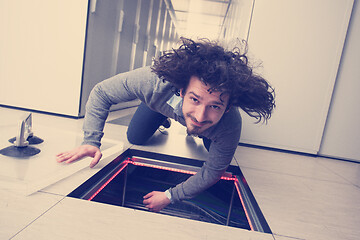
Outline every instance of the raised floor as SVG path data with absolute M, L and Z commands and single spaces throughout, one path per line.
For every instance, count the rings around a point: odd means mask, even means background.
M 128 148 L 188 158 L 206 160 L 207 153 L 200 139 L 187 137 L 183 127 L 175 123 L 164 133 L 157 132 L 146 146 L 133 146 L 126 141 L 126 125 L 106 123 L 104 140 L 109 143 L 104 151 L 108 150 L 100 163 L 93 169 L 88 168 L 89 159 L 85 159 L 69 172 L 51 180 L 45 180 L 33 188 L 36 191 L 28 196 L 21 185 L 32 179 L 26 177 L 35 161 L 28 159 L 26 163 L 16 160 L 9 163 L 9 159 L 3 161 L 3 168 L 11 169 L 18 179 L 15 185 L 8 176 L 0 176 L 0 239 L 138 239 L 142 238 L 153 239 L 157 238 L 164 239 L 265 239 L 287 240 L 296 239 L 337 239 L 360 239 L 360 168 L 358 163 L 295 154 L 249 147 L 239 146 L 231 164 L 240 167 L 273 234 L 263 233 L 173 217 L 144 211 L 140 211 L 67 197 L 68 194 L 100 170 Z M 76 146 L 82 133 L 82 119 L 73 119 L 33 112 L 33 131 L 44 134 L 44 142 L 39 148 L 46 149 L 51 139 L 56 139 L 56 132 L 69 134 L 75 139 L 72 143 L 56 142 L 49 151 L 41 151 L 47 156 L 42 156 L 48 162 L 55 161 L 55 154 L 72 144 Z M 7 140 L 12 136 L 9 130 L 16 129 L 18 118 L 25 113 L 19 110 L 0 107 L 0 148 L 6 147 L 10 144 Z M 134 107 L 110 113 L 108 121 L 124 118 L 135 111 Z M 115 146 L 121 146 L 113 151 L 109 151 Z M 55 129 L 44 132 L 44 129 Z

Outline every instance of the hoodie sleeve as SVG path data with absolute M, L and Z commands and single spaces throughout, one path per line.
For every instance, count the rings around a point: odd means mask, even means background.
M 110 107 L 115 104 L 139 99 L 143 102 L 148 103 L 150 102 L 159 80 L 149 67 L 145 67 L 130 72 L 122 73 L 98 83 L 92 90 L 86 105 L 86 110 L 83 128 L 84 134 L 84 139 L 83 144 L 89 144 L 95 146 L 100 147 L 103 134 L 104 125 L 109 113 Z
M 234 116 L 233 120 L 225 120 L 217 130 L 217 134 L 212 140 L 209 151 L 208 159 L 197 173 L 189 178 L 185 181 L 170 189 L 173 203 L 174 202 L 192 198 L 203 191 L 210 187 L 218 181 L 224 173 L 231 162 L 239 142 L 241 131 L 241 118 L 240 115 Z

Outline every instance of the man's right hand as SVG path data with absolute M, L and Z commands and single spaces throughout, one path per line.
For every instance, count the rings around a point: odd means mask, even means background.
M 79 147 L 67 152 L 63 152 L 56 155 L 56 160 L 57 162 L 61 162 L 70 163 L 85 157 L 90 156 L 88 157 L 93 157 L 93 159 L 90 164 L 90 168 L 94 167 L 99 161 L 101 159 L 102 155 L 102 154 L 99 148 L 91 145 L 81 145 Z

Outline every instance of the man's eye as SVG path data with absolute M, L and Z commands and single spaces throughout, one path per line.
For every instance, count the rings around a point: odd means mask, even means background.
M 198 103 L 199 102 L 198 99 L 192 97 L 190 98 L 193 102 Z
M 212 105 L 211 107 L 216 110 L 219 110 L 220 108 L 220 107 L 216 105 Z

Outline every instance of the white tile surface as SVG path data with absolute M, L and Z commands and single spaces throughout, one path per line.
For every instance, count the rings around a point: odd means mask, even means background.
M 44 126 L 56 128 L 59 128 L 76 133 L 82 134 L 82 127 L 83 119 L 75 119 L 53 115 L 37 113 L 33 113 L 33 129 L 36 136 L 36 128 L 39 126 Z M 18 122 L 19 118 L 23 116 L 26 112 L 27 113 L 32 111 L 28 111 L 8 108 L 0 107 L 0 116 L 2 116 L 0 119 L 0 127 L 7 126 L 15 126 Z
M 94 168 L 89 168 L 91 167 L 86 166 L 75 174 L 73 174 L 42 189 L 41 192 L 43 192 L 55 194 L 65 196 L 72 192 L 74 190 L 79 186 L 90 178 L 94 175 L 114 159 L 120 154 L 116 152 L 116 154 L 109 157 L 103 158 L 101 160 Z M 88 165 L 91 161 L 86 161 L 86 159 L 81 160 L 87 162 L 84 164 Z
M 31 146 L 41 150 L 41 152 L 36 155 L 26 158 L 17 158 L 0 155 L 1 168 L 0 169 L 0 179 L 7 182 L 13 188 L 17 187 L 22 192 L 26 191 L 26 194 L 30 194 L 73 174 L 82 169 L 88 167 L 88 162 L 85 158 L 81 161 L 77 161 L 71 164 L 59 163 L 55 161 L 55 155 L 65 149 L 70 150 L 80 145 L 82 141 L 83 136 L 67 131 L 49 127 L 37 126 L 36 135 L 42 138 L 44 142 L 40 144 Z M 112 157 L 123 150 L 123 143 L 113 140 L 103 139 L 102 151 L 104 159 Z M 7 127 L 0 127 L 1 136 L 0 137 L 0 149 L 13 145 L 7 141 L 17 133 L 17 128 Z
M 194 239 L 198 240 L 203 239 L 250 239 L 273 240 L 273 236 L 269 234 L 258 233 L 240 229 L 226 227 L 218 225 L 182 219 L 148 212 L 140 211 L 93 202 L 78 199 L 66 198 L 45 214 L 17 235 L 14 239 L 185 239 L 187 240 Z
M 328 169 L 337 175 L 341 177 L 350 183 L 356 185 L 354 186 L 360 187 L 360 164 L 358 163 L 351 162 L 347 161 L 343 161 L 326 158 L 319 158 L 319 164 L 320 164 Z
M 22 196 L 9 190 L 0 189 L 0 239 L 9 239 L 28 225 L 32 223 L 35 219 L 53 206 L 63 198 L 62 196 L 40 193 L 36 193 L 30 196 Z
M 208 156 L 208 152 L 203 144 L 203 140 L 197 137 L 188 136 L 186 132 L 186 128 L 177 122 L 173 120 L 170 128 L 165 130 L 163 134 L 158 130 L 148 141 L 145 145 L 141 146 L 133 145 L 132 148 L 140 150 L 153 152 L 170 155 L 199 160 L 206 161 Z M 237 162 L 234 159 L 230 164 L 238 166 Z
M 274 234 L 309 239 L 357 239 L 360 234 L 359 225 L 360 227 L 360 204 L 359 206 L 360 193 L 359 189 L 353 185 L 312 179 L 284 174 L 274 173 L 266 171 L 247 168 L 242 167 L 242 170 L 263 212 L 268 223 Z
M 274 239 L 277 240 L 304 240 L 306 239 L 297 238 L 293 238 L 291 237 L 278 235 L 274 234 Z
M 108 163 L 110 159 L 102 160 L 95 169 L 84 168 L 75 174 L 43 189 L 41 193 L 33 194 L 27 197 L 21 196 L 12 188 L 4 185 L 0 178 L 0 239 L 6 239 L 21 231 L 14 239 L 81 239 L 87 237 L 91 239 L 133 239 L 145 238 L 152 239 L 159 236 L 164 239 L 270 239 L 283 240 L 306 239 L 351 239 L 359 239 L 360 213 L 359 164 L 333 160 L 244 147 L 239 147 L 233 163 L 238 162 L 274 235 L 275 236 L 186 220 L 151 213 L 113 207 L 102 204 L 67 198 L 57 204 L 62 198 Z M 107 124 L 104 129 L 106 138 L 124 142 L 124 149 L 131 148 L 205 160 L 208 153 L 202 145 L 202 139 L 186 137 L 185 128 L 174 122 L 167 135 L 157 132 L 147 146 L 133 146 L 126 141 L 126 126 Z M 33 116 L 34 131 L 36 136 L 36 127 L 41 126 L 55 128 L 82 135 L 82 119 L 72 119 L 36 113 Z M 0 108 L 0 128 L 10 128 L 24 112 L 19 110 Z M 128 109 L 110 113 L 109 120 L 126 115 L 135 109 Z M 61 151 L 70 150 L 61 146 Z
M 172 120 L 171 128 L 165 130 L 163 134 L 158 131 L 152 136 L 144 146 L 135 146 L 133 147 L 140 150 L 151 151 L 156 152 L 164 154 L 169 154 L 177 156 L 194 158 L 201 160 L 205 160 L 208 154 L 207 151 L 203 145 L 202 140 L 196 137 L 187 136 L 186 128 L 180 124 Z
M 293 154 L 283 152 L 273 151 L 256 148 L 244 147 L 239 146 L 235 154 L 236 161 L 239 163 L 240 167 L 244 167 L 257 169 L 267 171 L 273 173 L 285 174 L 294 176 L 298 176 L 318 180 L 323 180 L 336 182 L 343 183 L 347 183 L 343 178 L 337 175 L 332 171 L 320 164 L 318 158 L 315 157 Z

